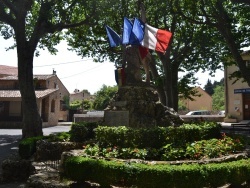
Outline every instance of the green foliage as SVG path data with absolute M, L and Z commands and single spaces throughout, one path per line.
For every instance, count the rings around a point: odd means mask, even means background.
M 103 85 L 101 89 L 95 93 L 96 97 L 93 103 L 93 108 L 96 110 L 104 110 L 109 104 L 109 103 L 115 94 L 117 92 L 118 88 L 117 86 L 112 86 L 114 87 Z
M 165 127 L 145 128 L 135 129 L 123 126 L 116 127 L 112 127 L 100 126 L 95 129 L 96 137 L 100 145 L 104 147 L 109 146 L 113 147 L 114 146 L 125 148 L 131 147 L 134 148 L 160 148 L 165 145 L 174 143 L 177 146 L 182 146 L 189 142 L 206 139 L 216 138 L 220 138 L 220 132 L 221 126 L 218 124 L 209 122 L 211 123 L 189 124 L 185 124 L 179 127 Z
M 83 104 L 83 102 L 79 100 L 76 100 L 71 103 L 70 104 L 70 110 L 76 110 L 80 108 L 82 108 Z
M 124 187 L 131 186 L 147 188 L 168 187 L 183 187 L 187 188 L 214 187 L 219 187 L 229 183 L 234 183 L 239 185 L 249 180 L 250 166 L 250 159 L 229 162 L 225 162 L 218 164 L 214 163 L 206 164 L 173 165 L 167 164 L 145 164 L 117 161 L 107 161 L 100 159 L 94 159 L 82 157 L 69 157 L 64 164 L 64 176 L 71 179 L 74 181 L 82 182 L 83 181 L 91 181 L 99 183 L 104 187 L 108 187 L 111 185 L 123 186 Z
M 92 156 L 110 158 L 131 159 L 148 159 L 150 160 L 155 158 L 151 158 L 149 157 L 153 155 L 151 154 L 150 153 L 149 148 L 145 149 L 133 148 L 120 148 L 115 146 L 113 147 L 99 147 L 99 145 L 97 144 L 92 145 L 88 144 L 89 145 L 83 146 L 83 155 L 86 156 Z M 156 150 L 153 151 L 156 152 Z M 155 153 L 154 154 L 155 156 Z
M 51 134 L 50 135 L 46 137 L 49 142 L 65 142 L 70 141 L 71 135 L 71 133 L 67 132 L 59 132 L 61 133 Z
M 46 138 L 45 136 L 38 136 L 40 137 L 36 137 L 26 138 L 20 141 L 19 146 L 19 154 L 21 158 L 25 159 L 29 159 L 36 151 L 36 142 L 39 140 Z
M 182 111 L 187 110 L 187 108 L 183 101 L 179 100 L 178 105 L 178 111 Z
M 98 125 L 98 123 L 96 122 L 81 122 L 77 123 L 72 123 L 70 132 L 71 136 L 71 141 L 78 142 L 83 142 L 87 140 L 93 139 L 95 136 L 94 130 Z
M 86 99 L 82 100 L 83 101 L 79 100 L 76 100 L 70 103 L 69 109 L 72 110 L 84 109 L 85 110 L 90 110 L 92 109 L 92 105 L 93 105 L 91 101 Z
M 245 145 L 239 138 L 234 139 L 223 134 L 223 137 L 219 139 L 214 139 L 204 140 L 186 143 L 185 145 L 177 145 L 174 143 L 168 144 L 159 149 L 153 148 L 124 148 L 115 146 L 111 147 L 112 146 L 106 147 L 101 147 L 97 144 L 88 144 L 83 146 L 83 156 L 92 156 L 110 158 L 131 159 L 162 160 L 166 161 L 183 160 L 187 159 L 192 160 L 207 159 L 212 158 L 219 157 L 236 153 L 241 152 L 245 149 Z
M 187 151 L 186 154 L 189 158 L 193 159 L 210 158 L 220 157 L 221 156 L 239 152 L 241 152 L 245 147 L 242 142 L 241 143 L 239 139 L 234 139 L 230 137 L 224 135 L 221 139 L 215 139 L 198 141 L 191 144 L 187 146 L 186 151 Z
M 89 100 L 85 99 L 84 98 L 82 105 L 83 105 L 83 109 L 86 110 L 92 110 L 93 102 Z
M 55 55 L 57 52 L 56 45 L 67 38 L 65 35 L 70 35 L 69 33 L 75 28 L 81 26 L 85 26 L 85 30 L 81 30 L 83 35 L 88 35 L 88 31 L 92 31 L 91 26 L 96 25 L 104 25 L 97 22 L 99 14 L 102 10 L 100 3 L 94 0 L 74 1 L 70 0 L 64 1 L 32 1 L 16 1 L 0 2 L 0 36 L 2 36 L 6 39 L 13 38 L 14 43 L 8 48 L 11 49 L 17 48 L 19 74 L 18 78 L 21 94 L 22 92 L 22 106 L 24 110 L 22 112 L 24 117 L 23 137 L 31 137 L 37 135 L 42 135 L 42 122 L 38 111 L 33 82 L 33 59 L 35 56 L 39 56 L 39 49 L 47 49 L 51 54 Z M 33 116 L 28 115 L 29 111 L 33 111 Z M 62 31 L 67 28 L 66 32 Z M 33 106 L 33 110 L 29 108 Z M 26 69 L 21 68 L 26 66 Z
M 221 38 L 217 35 L 218 33 L 214 28 L 191 23 L 176 13 L 178 7 L 176 1 L 154 1 L 150 0 L 144 2 L 146 11 L 147 23 L 155 27 L 170 30 L 174 36 L 169 43 L 169 47 L 167 53 L 161 55 L 151 51 L 152 57 L 151 65 L 155 71 L 153 75 L 153 82 L 155 86 L 161 89 L 168 88 L 167 97 L 171 102 L 176 103 L 174 107 L 177 111 L 178 104 L 178 100 L 171 100 L 176 96 L 178 99 L 178 90 L 185 94 L 190 91 L 189 86 L 197 83 L 197 79 L 195 75 L 199 70 L 210 71 L 212 72 L 221 67 L 221 59 L 222 55 L 225 51 L 224 43 L 221 42 Z M 121 48 L 110 48 L 107 40 L 103 40 L 104 36 L 106 38 L 106 32 L 102 25 L 106 24 L 113 28 L 116 32 L 120 33 L 123 22 L 123 17 L 125 16 L 129 18 L 140 17 L 139 9 L 137 7 L 137 2 L 133 1 L 132 4 L 129 0 L 121 1 L 110 0 L 109 2 L 101 2 L 101 8 L 106 11 L 99 12 L 99 17 L 98 24 L 92 27 L 92 31 L 88 31 L 88 28 L 80 28 L 71 32 L 69 44 L 78 53 L 87 56 L 92 56 L 98 61 L 104 61 L 108 58 L 112 62 L 119 64 L 122 62 L 122 55 Z M 180 71 L 182 74 L 179 81 L 178 79 Z M 83 31 L 87 31 L 85 35 L 82 35 Z M 158 94 L 166 95 L 163 92 Z M 162 96 L 161 98 L 166 98 L 166 96 Z
M 51 134 L 47 136 L 43 136 L 35 137 L 26 138 L 20 141 L 19 146 L 19 154 L 21 158 L 26 159 L 30 158 L 36 151 L 36 145 L 37 141 L 44 139 L 45 139 L 50 142 L 62 142 L 69 141 L 71 137 L 71 134 L 68 132 L 60 132 L 62 133 Z
M 224 110 L 225 108 L 225 95 L 224 86 L 219 86 L 219 85 L 215 87 L 213 97 L 212 95 L 213 106 L 213 110 Z
M 70 104 L 69 100 L 70 102 L 69 96 L 63 96 L 63 100 L 65 104 L 67 109 L 70 109 Z
M 210 79 L 208 79 L 206 85 L 205 84 L 204 89 L 211 97 L 214 93 L 213 85 Z

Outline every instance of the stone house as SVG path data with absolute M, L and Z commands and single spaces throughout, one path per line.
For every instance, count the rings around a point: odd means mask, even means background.
M 198 96 L 193 96 L 191 97 L 195 100 L 185 99 L 180 99 L 189 111 L 201 110 L 205 110 L 212 111 L 212 97 L 205 91 L 200 87 L 195 87 L 194 90 L 196 90 Z
M 69 97 L 69 92 L 57 76 L 55 71 L 53 71 L 53 74 L 43 75 L 34 75 L 34 84 L 36 97 L 37 101 L 38 109 L 42 118 L 44 127 L 51 126 L 56 126 L 59 121 L 68 121 L 68 110 L 66 110 L 64 100 L 64 96 Z M 17 127 L 21 128 L 22 117 L 22 113 L 21 96 L 19 89 L 19 85 L 16 67 L 8 67 L 0 65 L 0 127 L 9 128 Z M 13 71 L 6 71 L 11 70 Z
M 239 79 L 239 80 L 235 82 L 235 78 L 230 79 L 230 75 L 234 72 L 239 70 L 239 68 L 235 65 L 230 65 L 232 66 L 225 67 L 224 73 L 225 81 L 225 108 L 226 116 L 231 116 L 238 121 L 246 120 L 250 120 L 250 88 L 247 82 L 243 82 L 243 79 Z M 241 55 L 246 64 L 250 71 L 250 50 L 242 53 Z
M 70 103 L 71 103 L 76 100 L 81 101 L 87 99 L 87 100 L 91 100 L 93 99 L 93 95 L 89 94 L 91 93 L 87 91 L 89 90 L 84 90 L 80 91 L 79 89 L 75 89 L 73 94 L 72 92 L 70 95 Z

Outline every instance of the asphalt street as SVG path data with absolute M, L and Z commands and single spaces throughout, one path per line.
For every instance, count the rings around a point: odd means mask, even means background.
M 22 130 L 20 129 L 0 129 L 0 174 L 2 174 L 2 167 L 1 165 L 3 160 L 4 160 L 17 152 L 18 152 L 18 144 L 22 136 Z M 57 126 L 53 127 L 43 128 L 43 134 L 46 135 L 52 134 L 60 132 L 67 132 L 70 130 L 70 126 Z M 0 181 L 0 188 L 19 188 L 24 187 L 24 184 L 19 182 L 14 182 L 6 184 L 7 183 L 1 183 Z

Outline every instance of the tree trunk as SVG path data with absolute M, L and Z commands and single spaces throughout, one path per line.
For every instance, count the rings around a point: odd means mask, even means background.
M 22 137 L 25 138 L 30 137 L 39 136 L 43 135 L 42 128 L 42 121 L 37 106 L 35 92 L 33 84 L 33 53 L 30 53 L 30 52 L 27 48 L 27 47 L 22 50 L 18 50 L 18 76 L 20 88 L 20 90 L 22 98 L 22 104 L 23 120 Z
M 177 112 L 178 112 L 178 102 L 179 98 L 178 93 L 179 95 L 178 88 L 178 67 L 175 67 L 173 65 L 171 70 L 172 76 L 172 97 L 173 101 L 172 106 L 173 104 L 172 108 Z
M 166 94 L 166 106 L 170 107 L 171 108 L 175 107 L 173 105 L 173 90 L 172 69 L 170 61 L 167 61 L 166 57 L 164 57 L 162 61 L 163 63 L 164 61 L 163 65 L 164 73 L 165 74 L 164 87 Z
M 161 79 L 158 73 L 156 66 L 156 61 L 153 56 L 151 56 L 151 60 L 153 61 L 149 62 L 149 66 L 152 74 L 153 79 L 156 80 L 161 80 Z M 166 105 L 166 97 L 165 92 L 163 86 L 163 84 L 159 83 L 155 85 L 157 86 L 156 87 L 160 100 L 160 101 L 165 107 Z
M 239 68 L 243 78 L 245 79 L 249 86 L 250 86 L 250 75 L 245 63 L 242 58 L 239 50 L 239 46 L 235 41 L 233 34 L 231 30 L 230 19 L 227 13 L 224 9 L 222 2 L 218 2 L 217 5 L 217 7 L 220 13 L 220 17 L 219 17 L 216 19 L 220 21 L 218 23 L 216 26 L 219 31 L 224 38 L 230 50 L 235 61 Z
M 34 39 L 32 43 L 27 41 L 26 30 L 25 25 L 26 11 L 25 7 L 20 6 L 18 10 L 17 15 L 14 26 L 15 36 L 17 49 L 18 63 L 18 76 L 20 91 L 22 99 L 23 126 L 22 131 L 22 137 L 25 138 L 43 135 L 42 128 L 42 120 L 39 113 L 33 83 L 33 60 L 34 54 L 38 41 Z M 22 2 L 21 5 L 26 6 Z
M 35 92 L 33 84 L 33 58 L 34 50 L 31 50 L 31 48 L 25 40 L 21 40 L 23 39 L 23 37 L 19 37 L 19 35 L 17 35 L 17 44 L 18 66 L 18 77 L 20 89 L 20 91 L 22 99 L 23 126 L 22 131 L 22 137 L 25 138 L 39 136 L 43 135 L 42 128 L 42 120 L 39 113 L 36 100 Z

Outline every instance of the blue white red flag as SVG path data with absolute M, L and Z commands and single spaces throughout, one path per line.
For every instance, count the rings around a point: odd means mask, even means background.
M 128 18 L 124 17 L 123 32 L 122 40 L 120 37 L 116 32 L 109 27 L 107 25 L 106 28 L 111 47 L 115 47 L 121 45 L 119 44 L 132 45 L 139 45 L 144 47 L 148 49 L 154 50 L 160 52 L 165 52 L 171 39 L 172 35 L 172 33 L 168 31 L 155 28 L 149 25 L 144 23 L 139 19 L 135 18 L 132 23 Z

